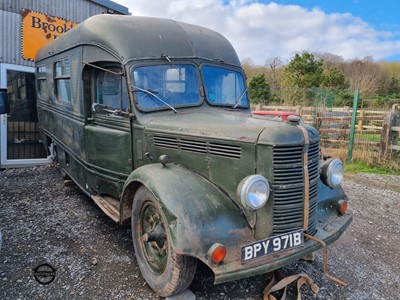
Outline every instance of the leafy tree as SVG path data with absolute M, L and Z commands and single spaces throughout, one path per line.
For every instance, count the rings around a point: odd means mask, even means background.
M 380 99 L 376 104 L 384 103 L 386 107 L 395 100 L 400 98 L 400 62 L 374 62 L 369 56 L 363 59 L 345 60 L 341 57 L 330 53 L 311 53 L 305 52 L 300 54 L 296 54 L 288 64 L 284 65 L 279 57 L 267 59 L 263 66 L 257 65 L 249 58 L 242 61 L 242 65 L 245 70 L 248 84 L 255 77 L 264 74 L 265 80 L 270 87 L 270 97 L 260 96 L 258 92 L 250 91 L 254 103 L 264 99 L 288 105 L 316 105 L 333 103 L 335 105 L 351 105 L 353 98 L 352 92 L 356 87 L 364 98 Z
M 333 104 L 335 106 L 339 107 L 343 106 L 347 106 L 351 107 L 353 105 L 353 101 L 354 97 L 353 93 L 346 91 L 339 91 L 335 96 L 335 98 Z
M 400 80 L 394 77 L 393 76 L 390 80 L 389 85 L 387 92 L 389 94 L 394 94 L 392 95 L 400 94 Z
M 321 60 L 317 61 L 312 54 L 308 52 L 304 52 L 303 55 L 297 54 L 284 69 L 283 74 L 284 77 L 282 81 L 282 85 L 286 87 L 294 87 L 307 88 L 316 87 L 320 86 L 323 70 L 323 61 Z
M 331 69 L 325 72 L 324 73 L 321 80 L 321 86 L 324 87 L 332 88 L 337 89 L 346 89 L 350 86 L 349 85 L 345 78 L 344 74 L 338 69 L 334 67 L 334 68 Z
M 266 102 L 270 100 L 271 94 L 271 90 L 270 86 L 266 80 L 264 73 L 259 75 L 252 78 L 249 84 L 249 90 L 250 94 L 251 102 L 255 104 L 262 102 Z
M 321 60 L 317 61 L 311 53 L 307 52 L 303 52 L 302 54 L 296 54 L 289 64 L 283 70 L 281 86 L 283 87 L 282 94 L 285 103 L 289 105 L 302 104 L 309 105 L 312 99 L 312 94 L 309 88 L 315 87 L 319 87 L 322 80 L 323 68 L 323 61 Z

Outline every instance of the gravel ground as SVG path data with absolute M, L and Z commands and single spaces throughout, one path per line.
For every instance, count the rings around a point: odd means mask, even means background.
M 0 227 L 3 237 L 3 244 L 0 253 L 0 299 L 161 299 L 152 292 L 140 275 L 132 245 L 130 228 L 118 226 L 101 212 L 91 199 L 82 194 L 76 187 L 65 187 L 58 169 L 52 166 L 30 168 L 0 170 Z M 287 275 L 304 272 L 311 276 L 320 288 L 320 292 L 315 296 L 307 286 L 302 289 L 303 299 L 400 299 L 400 176 L 360 174 L 347 177 L 343 185 L 350 199 L 349 210 L 354 216 L 353 223 L 344 235 L 333 245 L 329 247 L 329 259 L 328 268 L 330 273 L 349 283 L 348 288 L 341 287 L 327 279 L 322 272 L 322 258 L 320 250 L 313 262 L 300 261 L 284 268 L 282 272 Z M 190 288 L 198 299 L 262 299 L 262 293 L 269 276 L 263 275 L 214 286 L 211 270 L 200 264 L 193 283 Z M 46 286 L 35 281 L 33 269 L 46 262 L 55 268 L 55 280 Z M 293 286 L 289 290 L 289 299 L 295 299 Z

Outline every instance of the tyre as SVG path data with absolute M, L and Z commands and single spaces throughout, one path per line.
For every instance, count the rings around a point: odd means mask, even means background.
M 144 186 L 141 186 L 136 193 L 134 197 L 132 211 L 132 235 L 137 261 L 143 276 L 146 281 L 156 294 L 162 297 L 166 297 L 180 293 L 189 287 L 193 279 L 196 269 L 197 259 L 188 256 L 180 255 L 174 252 L 168 230 L 168 225 L 165 216 L 153 194 Z

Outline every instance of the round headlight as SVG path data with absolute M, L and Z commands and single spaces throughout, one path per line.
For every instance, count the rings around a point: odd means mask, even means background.
M 330 187 L 332 188 L 336 187 L 341 183 L 344 173 L 344 169 L 342 161 L 338 159 L 334 159 L 332 160 L 328 160 L 323 164 L 322 169 L 322 178 L 325 183 Z
M 240 188 L 240 196 L 241 202 L 243 206 L 249 209 L 256 210 L 262 208 L 266 203 L 269 197 L 270 191 L 270 187 L 268 182 L 266 178 L 260 175 L 251 175 L 253 176 L 246 177 L 239 186 Z

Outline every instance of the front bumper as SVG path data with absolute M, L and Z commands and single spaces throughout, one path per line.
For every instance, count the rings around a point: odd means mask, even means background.
M 243 278 L 270 272 L 280 268 L 290 263 L 298 260 L 304 256 L 322 248 L 322 245 L 312 240 L 306 240 L 303 247 L 289 250 L 251 261 L 242 264 L 240 258 L 237 260 L 222 264 L 213 268 L 213 271 L 215 275 L 215 284 L 236 280 Z M 338 218 L 337 216 L 319 221 L 316 234 L 314 236 L 323 241 L 328 245 L 332 243 L 338 239 L 350 224 L 352 220 L 352 215 L 346 214 Z

